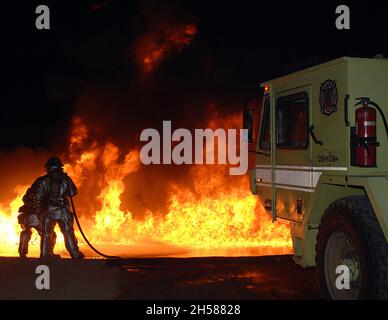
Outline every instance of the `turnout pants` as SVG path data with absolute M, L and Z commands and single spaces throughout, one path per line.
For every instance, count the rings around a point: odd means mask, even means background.
M 25 219 L 21 223 L 22 229 L 23 229 L 20 234 L 19 246 L 18 251 L 20 257 L 26 257 L 28 253 L 29 242 L 31 238 L 32 232 L 32 228 L 35 228 L 41 238 L 43 235 L 43 229 L 41 224 L 31 223 L 28 222 L 33 219 L 29 218 L 29 219 Z M 56 234 L 53 229 L 52 232 L 50 236 L 50 242 L 53 250 L 56 242 Z
M 64 237 L 65 245 L 67 250 L 70 254 L 73 259 L 83 258 L 84 256 L 82 252 L 80 252 L 74 232 L 74 219 L 68 207 L 64 207 L 57 209 L 48 211 L 43 221 L 43 235 L 41 238 L 41 258 L 48 258 L 52 257 L 53 242 L 51 236 L 56 225 L 57 222 Z

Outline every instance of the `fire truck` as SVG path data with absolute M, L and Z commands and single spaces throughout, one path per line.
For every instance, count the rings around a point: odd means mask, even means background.
M 252 193 L 258 196 L 263 206 L 272 216 L 274 221 L 279 218 L 290 222 L 292 236 L 294 261 L 304 268 L 315 267 L 319 288 L 323 297 L 331 299 L 388 299 L 388 128 L 386 116 L 388 112 L 388 60 L 343 57 L 271 80 L 261 84 L 264 89 L 264 96 L 259 118 L 259 131 L 254 135 L 254 110 L 244 109 L 244 128 L 248 129 L 248 138 L 252 144 L 251 148 L 255 158 L 255 167 L 250 169 L 250 188 Z

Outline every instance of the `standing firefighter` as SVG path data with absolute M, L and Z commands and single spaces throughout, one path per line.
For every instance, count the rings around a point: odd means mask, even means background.
M 33 184 L 32 189 L 35 195 L 35 201 L 37 206 L 42 208 L 43 220 L 43 235 L 41 239 L 41 258 L 53 258 L 52 252 L 53 244 L 51 235 L 57 222 L 63 234 L 66 248 L 73 259 L 80 259 L 84 258 L 84 254 L 79 250 L 74 232 L 73 224 L 74 220 L 72 213 L 70 211 L 69 201 L 68 197 L 72 197 L 78 194 L 76 186 L 69 176 L 63 170 L 63 164 L 58 157 L 54 156 L 48 159 L 45 165 L 47 173 L 46 175 L 37 179 Z
M 42 221 L 43 223 L 39 208 L 34 207 L 34 196 L 30 187 L 22 198 L 23 204 L 19 209 L 18 221 L 22 228 L 20 236 L 19 248 L 18 251 L 21 258 L 26 258 L 28 253 L 28 248 L 29 242 L 31 238 L 32 232 L 32 228 L 35 228 L 41 238 L 43 234 Z M 54 247 L 56 240 L 56 234 L 53 230 L 51 237 L 52 248 Z M 60 256 L 52 254 L 52 256 L 56 258 L 60 258 Z

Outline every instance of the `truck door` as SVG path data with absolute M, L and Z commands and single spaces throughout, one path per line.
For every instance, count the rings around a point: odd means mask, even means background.
M 312 150 L 310 141 L 309 130 L 311 130 L 310 108 L 311 102 L 311 86 L 306 86 L 291 90 L 277 91 L 274 96 L 275 109 L 274 107 L 272 120 L 276 123 L 272 132 L 274 139 L 272 142 L 275 150 L 272 154 L 272 174 L 276 183 L 272 185 L 276 203 L 276 216 L 285 219 L 295 221 L 302 221 L 305 206 L 308 202 L 313 188 L 315 178 L 312 166 Z
M 267 88 L 263 100 L 263 105 L 260 120 L 260 128 L 258 134 L 256 149 L 256 164 L 255 169 L 251 171 L 251 182 L 250 184 L 252 193 L 257 194 L 264 208 L 269 211 L 272 211 L 272 205 L 273 193 L 271 173 L 271 115 L 272 111 L 271 102 L 272 99 Z M 274 213 L 272 213 L 272 214 L 275 219 Z

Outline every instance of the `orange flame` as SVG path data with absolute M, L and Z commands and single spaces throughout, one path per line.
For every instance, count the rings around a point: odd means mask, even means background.
M 136 246 L 151 242 L 180 248 L 199 249 L 230 249 L 268 247 L 291 251 L 290 230 L 288 224 L 272 223 L 271 218 L 259 204 L 256 197 L 250 194 L 247 176 L 229 176 L 227 165 L 213 165 L 193 166 L 188 177 L 193 183 L 194 188 L 191 190 L 177 183 L 169 186 L 169 200 L 168 213 L 163 216 L 156 212 L 148 211 L 143 219 L 135 219 L 130 211 L 123 211 L 121 207 L 121 197 L 126 188 L 124 181 L 125 177 L 138 170 L 140 166 L 139 150 L 130 150 L 124 154 L 117 146 L 110 142 L 102 144 L 90 140 L 88 129 L 78 117 L 73 121 L 73 131 L 69 142 L 70 158 L 64 169 L 73 179 L 80 189 L 92 186 L 98 189 L 98 195 L 93 197 L 88 192 L 82 193 L 77 197 L 77 203 L 82 204 L 80 212 L 90 212 L 92 219 L 84 214 L 80 219 L 91 242 L 110 250 L 116 245 L 127 246 Z M 15 188 L 17 196 L 7 204 L 0 206 L 0 255 L 16 255 L 20 229 L 17 223 L 17 210 L 22 203 L 21 198 L 28 186 Z M 238 117 L 232 117 L 209 122 L 212 128 L 218 123 L 220 127 L 238 127 Z M 31 241 L 32 255 L 39 255 L 39 240 L 36 233 Z M 63 237 L 58 233 L 57 247 L 63 251 Z M 85 249 L 84 244 L 80 240 L 81 246 Z
M 189 24 L 187 25 L 183 25 L 171 26 L 158 33 L 148 33 L 137 41 L 136 50 L 137 59 L 143 72 L 148 73 L 152 72 L 161 62 L 164 59 L 170 54 L 176 52 L 180 53 L 183 49 L 189 46 L 192 42 L 198 31 L 196 24 Z

